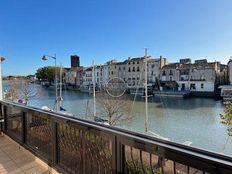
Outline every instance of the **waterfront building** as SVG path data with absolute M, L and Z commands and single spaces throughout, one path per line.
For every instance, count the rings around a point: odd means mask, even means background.
M 230 59 L 228 63 L 228 72 L 229 80 L 229 84 L 232 85 L 232 59 Z
M 82 67 L 84 66 L 80 66 L 80 57 L 76 55 L 71 55 L 70 58 L 71 68 L 65 68 L 66 72 L 65 70 L 65 81 L 68 86 L 69 89 L 79 89 L 82 83 L 82 73 L 84 68 Z
M 162 67 L 160 74 L 161 72 L 161 79 L 159 80 L 164 81 L 178 81 L 179 79 L 179 73 L 178 71 L 179 63 L 172 63 L 168 64 Z
M 66 69 L 65 76 L 65 80 L 66 84 L 71 84 L 69 85 L 74 84 L 75 84 L 75 80 L 76 72 L 72 70 L 69 68 L 64 68 Z
M 148 77 L 148 83 L 152 83 L 153 84 L 158 80 L 160 79 L 161 68 L 168 63 L 166 58 L 163 58 L 161 55 L 160 58 L 151 58 L 149 59 L 147 64 L 148 64 L 147 70 L 148 74 L 147 73 Z
M 145 77 L 145 65 L 144 63 L 145 59 L 144 57 L 140 57 L 134 58 L 129 57 L 125 62 L 127 66 L 126 77 L 128 88 L 131 89 L 137 88 L 144 87 Z
M 194 64 L 191 64 L 190 74 L 190 78 L 189 87 L 191 91 L 204 92 L 214 92 L 215 90 L 215 86 L 217 79 L 217 78 L 219 71 L 219 62 L 207 62 L 206 58 L 201 60 L 196 60 Z
M 227 66 L 223 65 L 219 62 L 209 62 L 208 63 L 206 59 L 197 60 L 193 63 L 191 63 L 191 58 L 186 58 L 188 59 L 180 59 L 179 63 L 174 63 L 168 64 L 162 67 L 161 71 L 161 81 L 162 85 L 166 87 L 166 89 L 177 89 L 177 86 L 179 91 L 186 91 L 186 90 L 194 92 L 211 92 L 209 93 L 215 92 L 216 88 L 220 85 L 228 83 L 227 82 L 227 75 L 226 70 L 227 72 Z M 177 85 L 173 85 L 175 84 L 170 82 L 175 81 Z M 169 85 L 167 85 L 167 82 L 169 82 Z
M 92 80 L 92 67 L 87 67 L 89 68 L 84 69 L 81 75 L 82 77 L 82 83 L 81 88 L 84 89 L 88 89 L 93 85 Z
M 105 88 L 108 81 L 108 66 L 106 65 L 96 65 L 95 68 L 95 81 L 96 87 L 100 90 L 104 89 Z
M 108 69 L 109 80 L 118 77 L 116 78 L 120 78 L 123 79 L 126 83 L 127 79 L 126 80 L 127 72 L 127 65 L 125 61 L 121 62 L 118 62 L 114 59 L 112 60 L 108 62 L 107 61 Z
M 140 88 L 144 87 L 145 77 L 145 66 L 144 62 L 145 58 L 144 57 L 140 57 L 134 58 L 129 57 L 127 60 L 121 62 L 117 62 L 115 59 L 108 62 L 107 61 L 109 75 L 109 79 L 113 78 L 118 77 L 124 80 L 124 81 L 127 85 L 129 90 L 130 89 Z M 147 71 L 148 83 L 153 84 L 154 84 L 156 80 L 160 78 L 160 70 L 163 66 L 167 64 L 167 60 L 161 56 L 159 57 L 161 58 L 153 58 L 149 57 L 148 59 L 147 66 Z

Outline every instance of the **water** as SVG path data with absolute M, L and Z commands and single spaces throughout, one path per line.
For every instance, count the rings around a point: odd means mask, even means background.
M 221 101 L 217 101 L 213 99 L 197 98 L 190 98 L 186 99 L 178 98 L 164 98 L 159 97 L 155 98 L 150 98 L 148 103 L 149 121 L 149 130 L 178 143 L 183 143 L 186 141 L 191 141 L 193 146 L 232 156 L 231 139 L 227 135 L 226 126 L 220 123 L 220 113 L 223 113 L 223 104 Z M 63 91 L 63 107 L 78 117 L 89 119 L 89 114 L 86 114 L 87 105 L 92 109 L 92 98 L 89 94 L 76 91 Z M 129 122 L 123 123 L 120 126 L 124 128 L 139 132 L 144 133 L 144 123 L 145 107 L 144 99 L 138 98 L 136 101 L 132 99 L 129 101 L 132 115 L 135 116 Z M 28 105 L 40 108 L 45 105 L 51 108 L 54 108 L 55 90 L 43 88 L 39 86 L 37 86 L 40 91 L 41 96 L 30 101 Z

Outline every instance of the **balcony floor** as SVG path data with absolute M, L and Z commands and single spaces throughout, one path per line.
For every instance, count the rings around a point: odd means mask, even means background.
M 59 174 L 55 170 L 50 167 L 45 163 L 35 156 L 30 152 L 15 142 L 5 135 L 0 135 L 0 174 Z

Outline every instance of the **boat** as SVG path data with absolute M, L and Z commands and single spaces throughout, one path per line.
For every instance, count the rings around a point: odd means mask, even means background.
M 62 66 L 60 66 L 60 76 L 59 87 L 55 85 L 56 87 L 56 94 L 58 89 L 59 91 L 59 96 L 56 96 L 55 102 L 54 109 L 52 109 L 47 106 L 42 106 L 41 109 L 48 111 L 55 112 L 55 111 L 61 114 L 70 116 L 74 116 L 74 115 L 66 111 L 67 110 L 63 108 L 62 105 L 63 98 L 62 97 L 63 82 L 62 77 Z
M 136 88 L 131 88 L 129 89 L 130 93 L 130 95 L 134 95 L 139 96 L 143 98 L 145 98 L 145 87 L 140 87 Z M 148 94 L 148 97 L 152 97 L 153 95 L 153 89 L 152 84 L 147 84 L 147 88 L 148 92 L 147 90 Z
M 109 125 L 108 120 L 106 119 L 104 119 L 100 117 L 95 116 L 94 119 L 95 122 L 100 123 L 105 125 Z
M 220 88 L 218 89 L 221 89 L 221 96 L 223 99 L 223 101 L 232 101 L 232 85 L 223 85 L 218 87 Z
M 41 86 L 46 87 L 50 87 L 50 83 L 47 81 L 42 81 L 41 84 Z

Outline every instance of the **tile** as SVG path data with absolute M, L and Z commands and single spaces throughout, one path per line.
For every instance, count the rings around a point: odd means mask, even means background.
M 58 172 L 52 168 L 51 168 L 45 163 L 37 157 L 27 150 L 19 145 L 19 144 L 15 142 L 5 135 L 2 137 L 0 137 L 0 174 L 58 174 Z
M 28 163 L 24 165 L 22 165 L 19 167 L 23 170 L 27 170 L 33 168 L 37 166 L 41 166 L 39 164 L 33 161 L 33 162 Z

